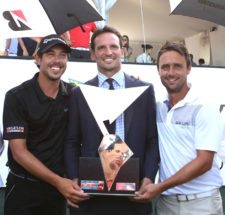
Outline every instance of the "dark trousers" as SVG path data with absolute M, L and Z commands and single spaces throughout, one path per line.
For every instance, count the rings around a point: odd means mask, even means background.
M 98 197 L 94 197 L 94 196 L 90 198 L 92 199 L 83 202 L 79 204 L 80 209 L 74 209 L 70 211 L 70 215 L 151 215 L 152 210 L 152 206 L 151 202 L 145 203 L 136 203 L 132 202 L 127 198 L 129 197 L 118 197 L 120 196 L 112 197 L 106 196 Z
M 53 187 L 49 184 L 37 181 L 33 181 L 26 179 L 22 179 L 15 176 L 9 173 L 7 180 L 5 196 L 4 211 L 4 215 L 66 215 L 66 203 L 63 196 Z

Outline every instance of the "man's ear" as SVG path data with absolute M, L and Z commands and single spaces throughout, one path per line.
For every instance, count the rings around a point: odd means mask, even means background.
M 187 69 L 187 74 L 190 74 L 192 66 L 190 65 Z
M 36 53 L 34 56 L 34 58 L 35 62 L 33 62 L 37 65 L 40 65 L 41 57 Z

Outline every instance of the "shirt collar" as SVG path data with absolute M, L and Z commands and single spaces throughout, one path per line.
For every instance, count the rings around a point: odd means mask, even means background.
M 194 90 L 192 84 L 188 83 L 189 90 L 183 99 L 178 102 L 173 108 L 175 108 L 183 106 L 188 103 L 190 103 L 194 101 L 196 99 L 195 92 L 193 92 Z M 169 105 L 170 107 L 169 102 L 169 98 L 167 94 L 166 100 L 165 98 L 164 102 L 168 107 L 169 108 L 170 108 Z
M 111 78 L 115 80 L 116 84 L 120 87 L 118 88 L 124 88 L 125 84 L 125 78 L 124 73 L 121 69 L 120 71 L 114 74 Z M 104 83 L 108 77 L 103 74 L 100 72 L 98 72 L 98 75 L 99 87 L 102 87 Z
M 36 73 L 32 79 L 34 89 L 37 94 L 38 97 L 41 102 L 44 102 L 50 99 L 53 99 L 49 97 L 44 94 L 39 85 L 38 80 L 39 73 L 40 72 Z M 62 81 L 60 82 L 59 93 L 57 93 L 63 96 L 69 96 L 69 92 L 64 82 Z

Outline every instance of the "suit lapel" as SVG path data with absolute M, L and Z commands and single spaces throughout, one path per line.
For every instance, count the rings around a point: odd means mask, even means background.
M 92 79 L 86 82 L 87 85 L 97 86 L 96 87 L 98 86 L 98 77 L 97 76 Z
M 124 114 L 124 118 L 125 134 L 125 140 L 128 133 L 131 123 L 133 116 L 135 106 L 134 105 L 130 105 L 125 111 Z M 135 87 L 133 86 L 135 86 L 134 82 L 129 76 L 125 74 L 125 88 Z

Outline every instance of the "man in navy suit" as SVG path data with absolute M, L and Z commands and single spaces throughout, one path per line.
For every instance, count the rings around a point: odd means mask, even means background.
M 145 92 L 141 95 L 116 119 L 115 126 L 115 134 L 119 135 L 127 144 L 134 153 L 133 157 L 140 158 L 140 190 L 146 185 L 150 183 L 154 183 L 155 177 L 158 169 L 159 159 L 158 140 L 156 122 L 156 106 L 153 85 L 133 78 L 125 74 L 121 69 L 121 57 L 123 56 L 122 43 L 122 37 L 118 31 L 110 27 L 105 27 L 94 32 L 91 39 L 91 58 L 97 62 L 98 73 L 95 78 L 87 82 L 87 84 L 104 88 L 109 88 L 108 78 L 112 79 L 113 88 L 117 89 L 144 86 L 149 86 Z M 143 215 L 149 215 L 152 209 L 151 202 L 137 203 L 134 199 L 126 197 L 113 197 L 105 196 L 91 197 L 80 189 L 78 184 L 79 174 L 78 176 L 79 169 L 78 165 L 79 161 L 79 157 L 98 157 L 98 148 L 102 140 L 103 136 L 93 115 L 79 87 L 73 89 L 70 101 L 70 114 L 68 128 L 68 133 L 65 146 L 65 160 L 68 177 L 74 180 L 74 188 L 77 194 L 72 201 L 68 201 L 69 205 L 75 207 L 79 207 L 79 215 L 112 215 L 123 215 L 125 214 L 134 215 L 138 214 Z

